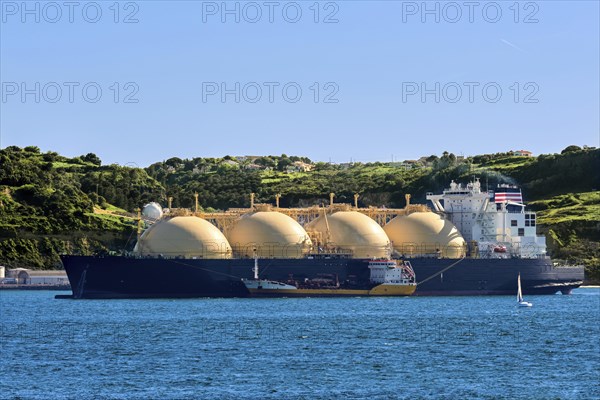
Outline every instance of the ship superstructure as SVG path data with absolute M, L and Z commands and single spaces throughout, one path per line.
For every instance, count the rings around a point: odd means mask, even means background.
M 485 258 L 504 258 L 508 257 L 529 258 L 542 258 L 546 256 L 546 244 L 545 237 L 537 234 L 535 212 L 527 211 L 522 199 L 521 189 L 513 185 L 503 184 L 498 186 L 496 191 L 481 191 L 481 182 L 477 179 L 465 185 L 452 181 L 449 188 L 444 190 L 442 194 L 436 195 L 432 193 L 427 193 L 427 200 L 431 201 L 434 210 L 442 214 L 452 222 L 462 234 L 469 246 L 470 254 Z

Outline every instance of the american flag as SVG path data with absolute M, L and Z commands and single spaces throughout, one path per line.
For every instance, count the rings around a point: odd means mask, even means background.
M 502 192 L 500 193 L 496 192 L 495 195 L 495 203 L 509 202 L 513 202 L 522 203 L 522 196 L 521 192 L 512 193 L 510 192 Z

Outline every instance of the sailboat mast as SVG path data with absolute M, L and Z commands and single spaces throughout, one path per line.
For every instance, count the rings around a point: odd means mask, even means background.
M 259 279 L 259 271 L 258 262 L 258 258 L 256 250 L 254 250 L 254 266 L 253 270 L 254 274 L 254 279 L 257 280 Z

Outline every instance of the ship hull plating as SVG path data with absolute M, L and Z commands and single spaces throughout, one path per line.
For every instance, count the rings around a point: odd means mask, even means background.
M 62 256 L 62 260 L 70 281 L 74 298 L 182 298 L 205 297 L 248 297 L 249 293 L 241 279 L 252 279 L 254 259 L 213 260 L 205 259 L 176 259 L 78 256 Z M 410 258 L 419 283 L 414 296 L 441 295 L 514 295 L 519 272 L 521 276 L 524 295 L 567 293 L 582 284 L 584 273 L 582 268 L 555 268 L 549 258 L 529 259 L 464 259 Z M 316 258 L 312 259 L 261 259 L 261 278 L 277 281 L 286 281 L 291 278 L 297 279 L 314 278 L 324 274 L 336 276 L 341 282 L 354 282 L 359 285 L 369 280 L 368 260 L 340 258 Z

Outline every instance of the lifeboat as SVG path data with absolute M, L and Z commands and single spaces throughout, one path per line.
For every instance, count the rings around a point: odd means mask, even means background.
M 507 251 L 507 250 L 506 246 L 502 245 L 496 245 L 493 249 L 494 252 L 497 253 L 506 253 Z

